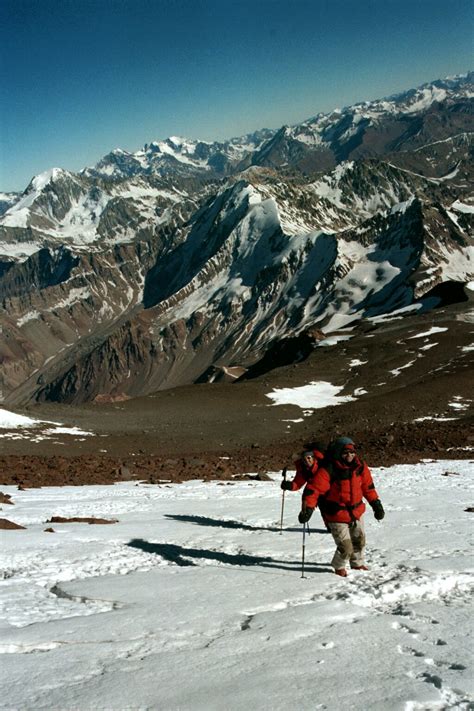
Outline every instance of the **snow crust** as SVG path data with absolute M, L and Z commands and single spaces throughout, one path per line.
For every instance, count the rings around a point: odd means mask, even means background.
M 366 516 L 368 572 L 350 571 L 348 579 L 336 578 L 329 565 L 335 545 L 316 511 L 311 520 L 311 533 L 306 535 L 305 578 L 301 577 L 302 528 L 297 522 L 301 495 L 286 494 L 282 535 L 279 526 L 281 507 L 280 474 L 272 473 L 272 482 L 242 481 L 228 485 L 191 481 L 179 485 L 119 484 L 112 486 L 46 488 L 19 492 L 13 487 L 3 487 L 15 500 L 7 515 L 28 530 L 1 531 L 4 579 L 0 585 L 2 708 L 43 711 L 108 709 L 113 710 L 221 711 L 274 710 L 435 711 L 472 708 L 474 687 L 471 644 L 473 625 L 471 609 L 474 575 L 472 560 L 472 513 L 464 511 L 474 495 L 474 475 L 471 463 L 453 460 L 373 469 L 373 476 L 387 515 L 379 524 L 368 509 Z M 46 519 L 56 514 L 67 516 L 102 516 L 120 519 L 115 525 L 53 524 L 56 533 L 44 533 Z

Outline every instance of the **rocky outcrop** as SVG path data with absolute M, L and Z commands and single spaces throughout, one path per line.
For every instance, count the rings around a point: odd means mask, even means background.
M 4 518 L 0 518 L 0 530 L 25 530 L 25 527 L 18 524 L 9 520 Z
M 77 358 L 73 366 L 54 380 L 37 388 L 35 396 L 36 401 L 54 401 L 68 403 L 77 403 L 106 397 L 111 400 L 122 400 L 147 390 L 146 384 L 150 369 L 157 356 L 157 352 L 147 330 L 138 319 L 132 322 L 126 322 L 104 341 L 83 356 Z
M 61 247 L 57 250 L 51 250 L 44 248 L 39 250 L 22 262 L 12 263 L 2 279 L 2 298 L 21 297 L 33 292 L 58 285 L 68 280 L 72 271 L 79 263 L 79 257 L 66 248 Z

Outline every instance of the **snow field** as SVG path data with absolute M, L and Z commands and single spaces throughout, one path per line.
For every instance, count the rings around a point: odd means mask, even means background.
M 396 710 L 415 711 L 473 708 L 471 595 L 474 581 L 472 558 L 472 514 L 464 510 L 473 504 L 473 468 L 471 462 L 447 461 L 374 469 L 374 479 L 387 513 L 383 523 L 375 522 L 370 509 L 366 513 L 368 573 L 352 571 L 346 580 L 335 577 L 329 565 L 335 546 L 316 511 L 311 520 L 311 534 L 306 537 L 306 579 L 301 579 L 301 527 L 296 520 L 301 494 L 286 492 L 283 534 L 278 531 L 281 507 L 280 474 L 271 482 L 248 481 L 225 484 L 195 481 L 177 485 L 124 484 L 17 491 L 12 487 L 2 487 L 16 502 L 1 514 L 28 527 L 26 531 L 2 531 L 4 581 L 0 588 L 1 622 L 0 673 L 5 683 L 0 708 L 68 711 L 161 709 L 239 711 L 253 706 L 258 709 Z M 117 517 L 120 522 L 112 525 L 44 524 L 51 515 Z M 57 533 L 43 533 L 51 525 Z
M 72 427 L 66 427 L 59 423 L 49 421 L 45 421 L 13 413 L 0 406 L 0 439 L 24 439 L 35 442 L 47 439 L 53 440 L 59 435 L 66 434 L 83 438 L 87 436 L 91 436 L 95 433 L 83 430 L 76 426 Z M 48 427 L 45 425 L 52 425 L 55 427 Z

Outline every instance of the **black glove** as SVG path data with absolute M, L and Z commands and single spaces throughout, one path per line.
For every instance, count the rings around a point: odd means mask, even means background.
M 289 481 L 283 480 L 281 484 L 281 489 L 284 490 L 292 490 L 292 483 Z
M 371 503 L 371 504 L 374 514 L 375 519 L 379 521 L 383 519 L 385 515 L 384 509 L 380 499 L 378 499 Z
M 299 522 L 303 524 L 307 522 L 308 522 L 311 517 L 314 510 L 314 508 L 308 507 L 304 507 L 300 512 L 298 516 L 298 518 Z

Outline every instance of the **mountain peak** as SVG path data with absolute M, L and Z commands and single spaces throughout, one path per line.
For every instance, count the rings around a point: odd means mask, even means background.
M 54 182 L 58 179 L 65 176 L 70 175 L 70 173 L 64 169 L 55 167 L 41 173 L 33 177 L 27 189 L 27 193 L 31 190 L 40 191 L 47 185 L 51 182 Z

